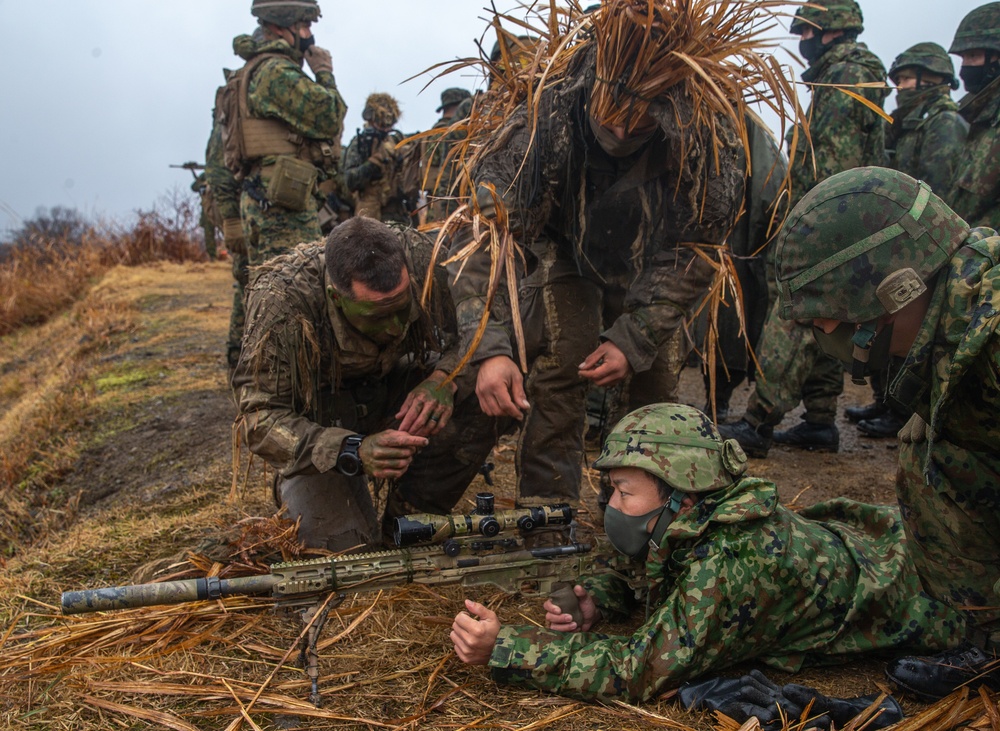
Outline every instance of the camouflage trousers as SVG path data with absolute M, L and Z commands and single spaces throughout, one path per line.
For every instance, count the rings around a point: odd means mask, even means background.
M 456 402 L 453 416 L 442 432 L 431 438 L 428 446 L 419 451 L 404 476 L 390 483 L 382 520 L 381 536 L 387 535 L 396 516 L 418 512 L 445 514 L 451 512 L 486 461 L 504 426 L 503 421 L 483 415 L 473 389 L 460 383 L 460 393 L 469 394 Z M 361 545 L 374 545 L 380 542 L 380 527 L 368 480 L 364 475 L 349 477 L 333 469 L 326 473 L 277 477 L 274 487 L 276 503 L 285 508 L 288 518 L 300 520 L 299 538 L 309 546 L 338 551 Z M 372 412 L 356 400 L 347 404 L 348 410 L 365 416 L 346 420 L 345 427 L 366 434 L 398 425 L 392 418 L 408 392 L 424 376 L 415 372 L 390 374 L 389 392 L 381 410 Z
M 839 361 L 825 353 L 816 342 L 811 327 L 780 318 L 776 301 L 765 322 L 757 352 L 759 368 L 754 390 L 749 398 L 745 418 L 753 427 L 778 425 L 786 413 L 803 401 L 806 409 L 803 419 L 811 424 L 828 425 L 835 423 L 838 397 L 843 393 L 844 367 Z
M 525 393 L 531 406 L 522 423 L 516 455 L 517 501 L 520 507 L 578 501 L 585 455 L 584 440 L 587 416 L 586 401 L 590 382 L 580 377 L 577 366 L 600 344 L 599 334 L 622 312 L 625 293 L 624 287 L 602 284 L 577 273 L 574 264 L 547 261 L 544 256 L 538 270 L 523 281 L 519 294 L 529 367 Z M 625 382 L 611 388 L 607 427 L 613 425 L 630 410 L 646 404 L 676 400 L 679 377 L 686 351 L 679 336 L 664 345 L 650 370 L 635 374 Z
M 248 283 L 249 272 L 247 254 L 230 252 L 232 263 L 232 269 L 234 280 L 234 291 L 227 345 L 227 350 L 230 355 L 235 352 L 237 356 L 241 349 L 244 325 L 245 321 L 244 291 Z
M 315 199 L 310 196 L 308 208 L 303 211 L 292 211 L 277 205 L 264 206 L 244 190 L 241 196 L 241 217 L 250 266 L 256 266 L 273 257 L 301 243 L 319 240 L 322 236 Z
M 946 441 L 935 441 L 928 454 L 927 443 L 901 442 L 896 485 L 908 546 L 924 588 L 930 595 L 965 613 L 970 628 L 1000 647 L 1000 490 L 1000 454 L 969 451 Z

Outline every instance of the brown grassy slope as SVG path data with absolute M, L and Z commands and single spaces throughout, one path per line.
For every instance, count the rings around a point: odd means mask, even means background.
M 308 680 L 285 654 L 295 647 L 300 625 L 295 620 L 272 616 L 261 601 L 244 600 L 63 618 L 57 612 L 61 590 L 126 583 L 139 565 L 193 549 L 248 515 L 270 515 L 265 474 L 255 468 L 237 503 L 229 503 L 231 408 L 222 356 L 231 290 L 227 263 L 200 265 L 164 265 L 112 270 L 81 304 L 44 326 L 0 341 L 0 398 L 4 398 L 0 445 L 29 435 L 39 444 L 37 483 L 46 499 L 13 519 L 9 534 L 23 537 L 0 577 L 0 729 L 221 728 L 582 729 L 711 728 L 710 718 L 683 713 L 665 699 L 637 708 L 593 705 L 495 686 L 484 669 L 464 667 L 450 653 L 446 632 L 465 592 L 458 589 L 401 588 L 387 594 L 350 597 L 330 616 L 321 644 L 323 709 L 307 704 Z M 883 666 L 873 660 L 838 671 L 813 671 L 793 678 L 842 696 L 875 691 Z M 506 622 L 540 621 L 539 604 L 490 591 L 468 592 L 495 607 Z M 500 498 L 511 497 L 512 456 L 509 449 L 495 454 Z M 797 456 L 791 472 L 812 469 Z M 20 488 L 4 485 L 5 501 Z

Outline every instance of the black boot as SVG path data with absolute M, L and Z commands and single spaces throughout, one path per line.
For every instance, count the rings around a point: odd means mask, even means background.
M 914 656 L 901 658 L 890 663 L 886 669 L 887 677 L 902 689 L 924 700 L 935 701 L 945 697 L 959 687 L 965 685 L 972 691 L 983 685 L 1000 692 L 1000 659 L 965 641 L 957 647 L 932 656 Z
M 850 421 L 855 422 L 874 419 L 880 417 L 888 411 L 888 407 L 882 401 L 877 401 L 861 406 L 847 407 L 844 412 L 846 416 Z
M 772 427 L 761 425 L 755 428 L 746 419 L 742 419 L 734 424 L 719 424 L 717 428 L 723 439 L 733 439 L 737 441 L 747 455 L 756 458 L 766 458 L 772 442 Z
M 774 433 L 773 438 L 775 443 L 802 449 L 830 452 L 837 452 L 839 448 L 839 431 L 835 425 L 825 425 L 802 422 L 788 430 Z
M 857 422 L 857 427 L 859 431 L 868 436 L 876 438 L 885 438 L 896 437 L 898 433 L 906 423 L 907 420 L 903 418 L 891 410 L 887 410 L 883 415 L 873 419 L 863 419 Z

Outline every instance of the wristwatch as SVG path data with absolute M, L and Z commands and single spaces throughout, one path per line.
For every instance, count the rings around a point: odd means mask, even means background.
M 359 453 L 359 448 L 366 435 L 358 434 L 353 434 L 344 438 L 340 452 L 338 456 L 336 465 L 338 470 L 343 474 L 347 476 L 357 476 L 362 470 L 362 464 Z

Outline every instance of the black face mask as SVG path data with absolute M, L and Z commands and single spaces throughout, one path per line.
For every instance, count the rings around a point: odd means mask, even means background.
M 799 41 L 799 53 L 810 65 L 814 64 L 817 60 L 823 56 L 832 44 L 822 44 L 822 35 L 815 35 L 808 39 L 803 39 Z
M 304 38 L 299 37 L 297 45 L 298 46 L 298 50 L 304 54 L 308 51 L 308 49 L 315 45 L 315 38 L 313 34 L 308 37 Z
M 1000 62 L 993 61 L 989 61 L 981 66 L 962 66 L 959 73 L 961 79 L 967 92 L 973 94 L 977 94 L 996 78 L 1000 69 Z

